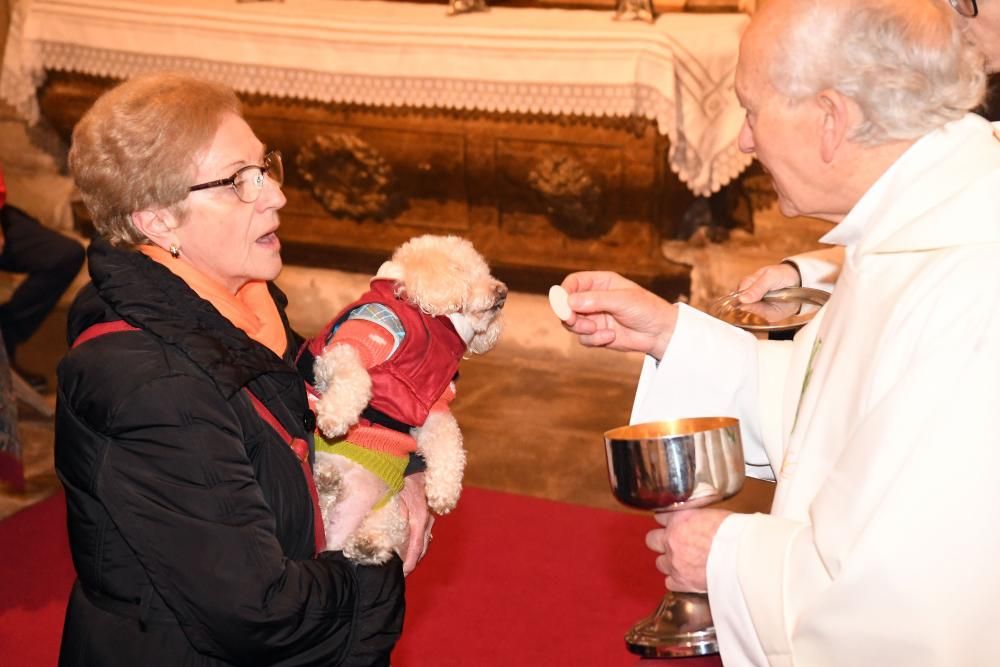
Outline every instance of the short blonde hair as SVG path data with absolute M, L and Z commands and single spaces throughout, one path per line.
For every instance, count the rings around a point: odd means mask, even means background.
M 147 242 L 146 237 L 133 226 L 131 213 L 150 208 L 171 207 L 181 219 L 186 211 L 183 205 L 196 172 L 197 157 L 208 148 L 225 114 L 232 113 L 242 116 L 241 104 L 233 91 L 225 86 L 176 73 L 157 73 L 128 80 L 103 94 L 85 114 L 74 128 L 69 156 L 70 170 L 98 233 L 114 245 L 133 246 Z

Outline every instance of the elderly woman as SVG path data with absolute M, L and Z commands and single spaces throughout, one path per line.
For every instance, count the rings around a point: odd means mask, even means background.
M 313 421 L 304 384 L 292 363 L 301 343 L 284 316 L 285 297 L 271 282 L 281 271 L 278 210 L 284 205 L 281 155 L 265 147 L 242 118 L 239 101 L 228 88 L 180 76 L 163 74 L 128 81 L 102 96 L 76 126 L 68 161 L 98 233 L 88 253 L 92 283 L 81 291 L 68 316 L 71 349 L 59 367 L 55 464 L 66 491 L 70 544 L 78 579 L 69 601 L 60 658 L 61 665 L 386 665 L 403 620 L 403 568 L 398 558 L 381 567 L 359 567 L 324 549 L 309 464 Z M 409 479 L 404 494 L 417 544 L 423 543 L 427 512 L 420 479 Z M 420 554 L 412 547 L 406 561 L 411 569 Z

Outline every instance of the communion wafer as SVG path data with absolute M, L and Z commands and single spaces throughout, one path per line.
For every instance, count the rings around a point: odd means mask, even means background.
M 567 291 L 559 285 L 554 285 L 550 287 L 548 296 L 550 307 L 560 320 L 567 321 L 571 316 L 573 312 L 569 304 Z

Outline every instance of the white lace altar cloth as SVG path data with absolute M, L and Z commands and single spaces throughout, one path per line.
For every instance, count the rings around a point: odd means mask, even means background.
M 608 11 L 492 7 L 488 12 L 447 17 L 445 1 L 439 5 L 367 0 L 294 0 L 238 3 L 233 0 L 21 0 L 14 8 L 0 83 L 0 96 L 33 123 L 39 115 L 36 93 L 49 69 L 121 78 L 159 69 L 181 70 L 229 84 L 240 92 L 332 102 L 593 116 L 637 116 L 655 120 L 658 131 L 670 137 L 669 165 L 696 195 L 709 195 L 739 175 L 752 161 L 736 147 L 743 116 L 732 89 L 739 37 L 749 18 L 743 14 L 663 14 L 653 23 L 613 20 L 610 6 Z

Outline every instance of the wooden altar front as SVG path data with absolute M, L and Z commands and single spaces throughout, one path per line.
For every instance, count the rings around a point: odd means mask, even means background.
M 734 147 L 742 117 L 732 93 L 732 71 L 743 15 L 662 15 L 655 25 L 612 22 L 608 12 L 494 8 L 486 15 L 445 18 L 442 6 L 336 0 L 301 0 L 231 7 L 220 0 L 186 1 L 34 0 L 20 16 L 15 12 L 0 93 L 29 116 L 40 111 L 65 137 L 93 99 L 117 80 L 153 69 L 180 69 L 233 84 L 244 99 L 247 119 L 264 142 L 285 154 L 287 206 L 283 209 L 281 235 L 287 261 L 371 273 L 400 242 L 419 233 L 455 233 L 469 238 L 487 257 L 498 274 L 516 289 L 542 290 L 573 269 L 616 269 L 671 299 L 688 291 L 688 267 L 664 259 L 659 241 L 676 235 L 682 212 L 695 197 L 708 195 L 737 176 L 750 161 Z

